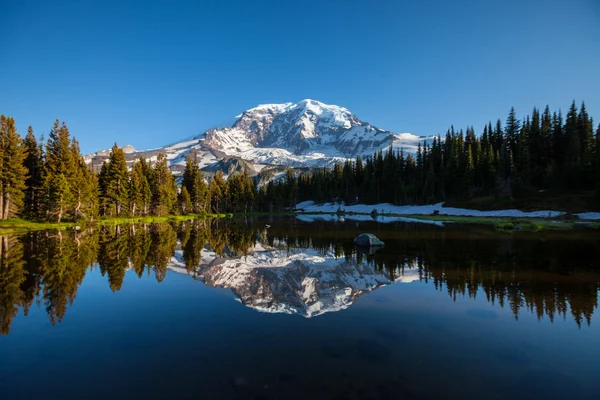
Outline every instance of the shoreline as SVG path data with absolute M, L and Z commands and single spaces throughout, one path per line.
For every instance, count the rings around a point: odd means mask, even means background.
M 21 219 L 11 219 L 0 221 L 0 235 L 25 233 L 35 231 L 55 229 L 62 230 L 70 228 L 80 229 L 78 227 L 97 226 L 114 226 L 122 224 L 143 223 L 177 222 L 195 219 L 205 219 L 224 218 L 233 216 L 233 214 L 191 214 L 189 215 L 174 215 L 158 217 L 159 216 L 133 217 L 98 219 L 92 221 L 62 222 L 58 223 L 52 222 L 46 222 L 32 221 Z
M 439 204 L 423 206 L 394 206 L 389 204 L 344 206 L 337 203 L 316 204 L 312 202 L 302 202 L 295 211 L 204 214 L 174 215 L 159 217 L 153 216 L 98 219 L 91 222 L 63 222 L 57 223 L 12 219 L 0 221 L 0 235 L 21 234 L 35 231 L 57 229 L 61 230 L 91 226 L 114 226 L 122 224 L 144 223 L 179 222 L 197 219 L 206 219 L 229 218 L 240 216 L 294 215 L 306 222 L 318 220 L 337 221 L 346 219 L 360 221 L 424 223 L 442 226 L 447 223 L 454 223 L 480 225 L 492 225 L 499 230 L 522 230 L 529 231 L 552 230 L 568 230 L 577 228 L 600 229 L 600 213 L 588 213 L 570 214 L 560 211 L 538 211 L 525 213 L 518 210 L 481 211 L 468 209 L 446 208 Z M 382 211 L 377 213 L 362 211 L 369 208 L 373 210 L 378 209 Z M 403 209 L 411 212 L 392 212 Z M 433 215 L 433 209 L 438 210 L 438 214 Z M 427 210 L 431 210 L 431 214 L 426 214 Z M 451 213 L 445 213 L 449 209 Z
M 343 219 L 362 221 L 372 221 L 384 223 L 398 222 L 417 223 L 423 223 L 440 226 L 445 226 L 446 223 L 481 225 L 490 225 L 501 231 L 521 231 L 562 230 L 571 230 L 576 228 L 587 229 L 600 229 L 600 221 L 570 220 L 562 220 L 553 218 L 535 217 L 513 217 L 491 216 L 481 217 L 473 216 L 433 215 L 388 213 L 373 215 L 368 213 L 348 212 L 339 212 L 335 213 L 327 212 L 301 212 L 296 215 L 310 217 L 308 218 L 300 218 L 306 222 L 311 222 L 317 220 L 331 221 Z

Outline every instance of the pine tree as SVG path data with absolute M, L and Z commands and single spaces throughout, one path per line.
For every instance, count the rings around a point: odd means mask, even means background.
M 6 219 L 20 214 L 23 206 L 24 190 L 26 189 L 27 169 L 24 164 L 26 155 L 22 140 L 15 127 L 15 122 L 13 118 L 2 115 L 0 119 L 0 219 Z
M 224 211 L 224 200 L 226 193 L 226 189 L 225 182 L 223 176 L 223 174 L 220 170 L 215 173 L 215 175 L 209 184 L 208 193 L 211 212 L 215 213 L 219 213 Z
M 188 214 L 192 209 L 192 205 L 190 196 L 188 191 L 186 187 L 184 186 L 183 186 L 178 196 L 178 201 L 180 212 L 183 215 Z
M 74 200 L 73 191 L 74 180 L 73 175 L 75 170 L 74 166 L 74 162 L 71 150 L 71 144 L 69 132 L 64 121 L 61 126 L 57 119 L 50 133 L 46 148 L 46 158 L 44 178 L 44 186 L 46 203 L 45 207 L 48 219 L 59 222 L 71 212 Z
M 104 212 L 109 215 L 121 216 L 122 211 L 127 207 L 129 198 L 128 190 L 129 186 L 129 174 L 127 168 L 126 160 L 124 151 L 115 144 L 112 147 L 108 162 L 104 171 L 100 176 L 102 181 L 101 186 L 102 190 L 100 194 L 106 208 Z
M 73 218 L 76 220 L 86 220 L 91 221 L 97 216 L 98 208 L 98 184 L 96 175 L 89 170 L 83 158 L 80 153 L 79 144 L 74 137 L 72 141 L 71 152 L 74 159 L 73 183 L 72 188 L 74 208 L 73 211 Z
M 248 176 L 247 170 L 244 170 L 243 178 L 244 200 L 244 212 L 248 212 L 253 210 L 253 206 L 256 198 L 256 186 L 254 180 Z M 297 192 L 296 195 L 297 197 Z
M 182 186 L 186 188 L 190 196 L 192 207 L 191 212 L 198 213 L 205 212 L 205 205 L 207 192 L 207 188 L 202 176 L 201 171 L 197 163 L 197 154 L 194 148 L 186 158 L 186 164 L 183 175 Z
M 152 194 L 152 214 L 159 216 L 164 216 L 177 209 L 177 193 L 174 178 L 167 165 L 167 159 L 164 153 L 160 153 L 157 158 L 157 160 L 153 170 L 153 176 L 151 188 Z
M 61 222 L 64 216 L 65 216 L 73 202 L 73 196 L 71 186 L 69 183 L 65 174 L 60 173 L 58 174 L 47 174 L 46 182 L 47 200 L 46 208 L 49 219 L 53 220 L 57 222 Z
M 517 144 L 518 140 L 518 136 L 520 131 L 520 125 L 519 121 L 516 117 L 515 109 L 512 107 L 506 122 L 505 132 L 508 149 L 513 155 L 518 154 Z
M 210 212 L 214 213 L 218 213 L 222 211 L 220 207 L 222 200 L 223 194 L 221 189 L 221 185 L 217 182 L 216 175 L 209 184 L 208 189 L 208 196 L 210 208 Z
M 149 207 L 152 199 L 152 195 L 148 181 L 144 173 L 144 162 L 141 160 L 135 163 L 132 169 L 129 181 L 128 193 L 129 209 L 130 216 L 147 215 L 149 211 Z
M 581 145 L 581 152 L 579 161 L 581 176 L 581 183 L 585 188 L 593 182 L 594 178 L 593 163 L 594 165 L 594 134 L 593 119 L 588 115 L 585 103 L 582 102 L 577 119 L 579 137 L 579 141 Z
M 27 174 L 25 195 L 24 202 L 24 215 L 30 219 L 39 219 L 42 215 L 42 198 L 44 161 L 42 151 L 33 132 L 31 125 L 23 142 L 25 150 L 25 162 L 24 164 L 27 169 Z

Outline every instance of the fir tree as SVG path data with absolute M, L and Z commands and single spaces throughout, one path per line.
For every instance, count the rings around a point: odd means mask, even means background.
M 101 186 L 102 190 L 100 194 L 105 208 L 104 215 L 114 215 L 117 217 L 121 216 L 122 211 L 125 210 L 129 202 L 129 195 L 128 191 L 129 185 L 129 175 L 126 162 L 125 154 L 121 148 L 115 143 L 112 147 L 108 162 L 105 169 L 100 176 L 102 181 Z
M 208 189 L 209 205 L 210 203 L 211 212 L 215 213 L 219 213 L 224 211 L 224 200 L 226 193 L 226 188 L 225 183 L 222 172 L 219 169 L 215 174 L 209 185 Z
M 149 211 L 149 207 L 152 199 L 152 195 L 148 181 L 144 173 L 144 163 L 140 160 L 134 164 L 129 181 L 128 193 L 129 209 L 130 216 L 147 215 Z
M 73 156 L 71 150 L 71 144 L 69 132 L 64 121 L 61 126 L 57 119 L 50 133 L 46 148 L 46 158 L 44 178 L 44 182 L 45 198 L 46 202 L 45 207 L 48 219 L 60 222 L 72 209 L 74 199 L 73 192 L 74 179 L 73 175 L 75 170 Z
M 74 201 L 73 217 L 76 221 L 81 219 L 91 221 L 96 217 L 98 210 L 98 184 L 96 175 L 89 170 L 83 158 L 80 153 L 78 142 L 73 137 L 71 151 L 74 160 L 73 183 L 73 203 Z
M 188 191 L 186 187 L 184 186 L 183 186 L 178 196 L 178 203 L 180 211 L 182 215 L 188 214 L 192 209 L 192 205 L 190 196 Z
M 153 176 L 151 188 L 152 194 L 152 214 L 159 216 L 164 216 L 177 209 L 177 193 L 174 178 L 167 165 L 167 159 L 164 153 L 160 153 L 157 158 L 157 160 L 153 170 Z
M 27 169 L 27 174 L 25 195 L 24 202 L 24 215 L 30 219 L 37 219 L 42 217 L 42 198 L 44 162 L 43 157 L 42 150 L 34 134 L 31 125 L 23 142 L 25 150 L 25 162 L 24 164 Z
M 25 159 L 25 149 L 22 144 L 22 140 L 17 132 L 13 118 L 2 115 L 0 119 L 0 219 L 6 219 L 10 217 L 19 215 L 23 206 L 24 190 L 26 189 L 27 169 L 24 165 Z
M 191 211 L 195 213 L 206 212 L 205 206 L 207 193 L 207 188 L 202 176 L 201 171 L 197 163 L 197 154 L 194 148 L 186 158 L 186 165 L 183 174 L 182 187 L 186 188 L 190 196 L 191 205 L 192 205 Z
M 509 115 L 506 121 L 505 133 L 506 137 L 507 147 L 511 154 L 518 154 L 518 136 L 520 132 L 520 125 L 519 121 L 516 117 L 516 112 L 513 106 L 510 111 Z

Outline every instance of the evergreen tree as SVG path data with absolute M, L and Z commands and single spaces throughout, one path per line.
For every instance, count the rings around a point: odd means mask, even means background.
M 73 185 L 73 203 L 74 201 L 73 218 L 76 220 L 92 220 L 96 217 L 98 210 L 98 184 L 96 175 L 89 170 L 83 158 L 80 153 L 78 142 L 73 137 L 71 151 L 74 158 Z
M 183 186 L 178 196 L 178 201 L 180 212 L 183 215 L 190 213 L 192 209 L 192 205 L 190 196 L 188 191 L 186 187 L 184 186 Z
M 10 217 L 20 215 L 23 206 L 24 190 L 26 189 L 27 169 L 24 165 L 26 155 L 22 140 L 15 127 L 15 122 L 13 118 L 0 115 L 0 122 L 0 219 L 4 220 Z
M 579 133 L 580 124 L 578 118 L 578 111 L 574 100 L 567 114 L 564 127 L 565 143 L 567 146 L 567 159 L 571 175 L 577 172 L 578 161 L 582 151 L 580 132 Z
M 157 216 L 165 216 L 177 209 L 177 193 L 175 181 L 173 176 L 167 165 L 167 159 L 164 153 L 159 153 L 152 175 L 153 176 L 151 188 L 152 196 L 152 213 Z
M 206 211 L 205 207 L 207 192 L 207 188 L 202 176 L 201 171 L 197 163 L 197 154 L 194 148 L 186 158 L 186 164 L 183 175 L 182 186 L 186 188 L 189 194 L 191 203 L 191 211 L 195 213 L 201 213 Z
M 520 125 L 519 121 L 516 117 L 516 113 L 514 107 L 512 107 L 506 122 L 505 132 L 508 151 L 513 155 L 518 153 L 518 136 L 520 132 Z
M 126 208 L 129 203 L 129 197 L 128 189 L 130 185 L 129 180 L 129 173 L 127 167 L 125 155 L 124 151 L 115 143 L 112 148 L 105 168 L 99 177 L 102 181 L 100 185 L 102 189 L 100 195 L 103 201 L 104 208 L 104 214 L 119 217 Z
M 24 164 L 27 169 L 27 178 L 25 182 L 26 186 L 24 201 L 24 215 L 30 219 L 37 219 L 43 216 L 42 207 L 43 196 L 42 192 L 44 179 L 43 175 L 44 165 L 42 150 L 34 134 L 31 125 L 23 142 L 25 150 L 25 160 Z
M 61 126 L 57 119 L 50 133 L 46 148 L 46 158 L 44 178 L 44 185 L 46 205 L 45 206 L 47 218 L 59 222 L 71 212 L 74 200 L 73 189 L 74 181 L 73 176 L 75 171 L 73 156 L 71 150 L 71 144 L 69 132 L 64 121 Z
M 224 200 L 226 193 L 226 188 L 225 183 L 222 172 L 219 169 L 215 174 L 209 185 L 208 190 L 208 195 L 211 212 L 215 213 L 219 213 L 224 211 Z
M 129 181 L 129 186 L 127 191 L 129 204 L 129 214 L 132 216 L 143 215 L 147 215 L 149 211 L 149 207 L 152 199 L 152 195 L 149 183 L 144 172 L 144 162 L 141 160 L 135 163 L 132 169 Z

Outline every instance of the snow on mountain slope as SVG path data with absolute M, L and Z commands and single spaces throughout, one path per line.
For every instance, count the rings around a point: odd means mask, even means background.
M 364 260 L 336 258 L 333 249 L 323 253 L 313 249 L 302 249 L 298 248 L 282 250 L 258 244 L 246 256 L 229 258 L 218 256 L 206 248 L 201 255 L 201 266 L 191 273 L 201 277 L 207 285 L 231 289 L 243 304 L 261 312 L 293 314 L 308 318 L 347 308 L 360 296 L 388 284 L 399 282 L 409 283 L 420 279 L 418 269 L 405 269 L 403 273 L 391 279 L 386 273 L 376 270 L 374 265 Z M 177 252 L 168 266 L 170 270 L 181 273 L 190 273 L 185 267 L 181 252 Z
M 362 122 L 346 109 L 342 107 L 324 104 L 314 100 L 304 100 L 296 104 L 292 103 L 262 105 L 248 110 L 242 113 L 231 128 L 208 130 L 204 144 L 208 147 L 228 153 L 244 152 L 252 148 L 259 148 L 272 152 L 272 148 L 284 149 L 297 156 L 309 156 L 315 152 L 323 155 L 319 157 L 353 157 L 391 144 L 395 138 L 393 134 Z
M 358 156 L 371 155 L 381 149 L 393 148 L 402 148 L 407 152 L 414 152 L 418 142 L 432 141 L 434 137 L 420 137 L 407 133 L 396 134 L 373 126 L 360 120 L 346 108 L 334 105 L 329 105 L 313 100 L 307 99 L 297 103 L 265 104 L 247 110 L 236 116 L 229 127 L 211 129 L 197 136 L 160 148 L 143 151 L 138 151 L 127 145 L 126 157 L 129 162 L 141 157 L 154 161 L 160 152 L 165 152 L 170 166 L 175 174 L 181 174 L 185 161 L 185 156 L 194 148 L 198 153 L 198 162 L 201 168 L 209 168 L 225 158 L 239 158 L 259 167 L 250 172 L 258 173 L 266 165 L 277 166 L 310 167 L 331 166 L 335 162 Z M 86 156 L 86 161 L 98 167 L 108 157 L 109 149 Z

